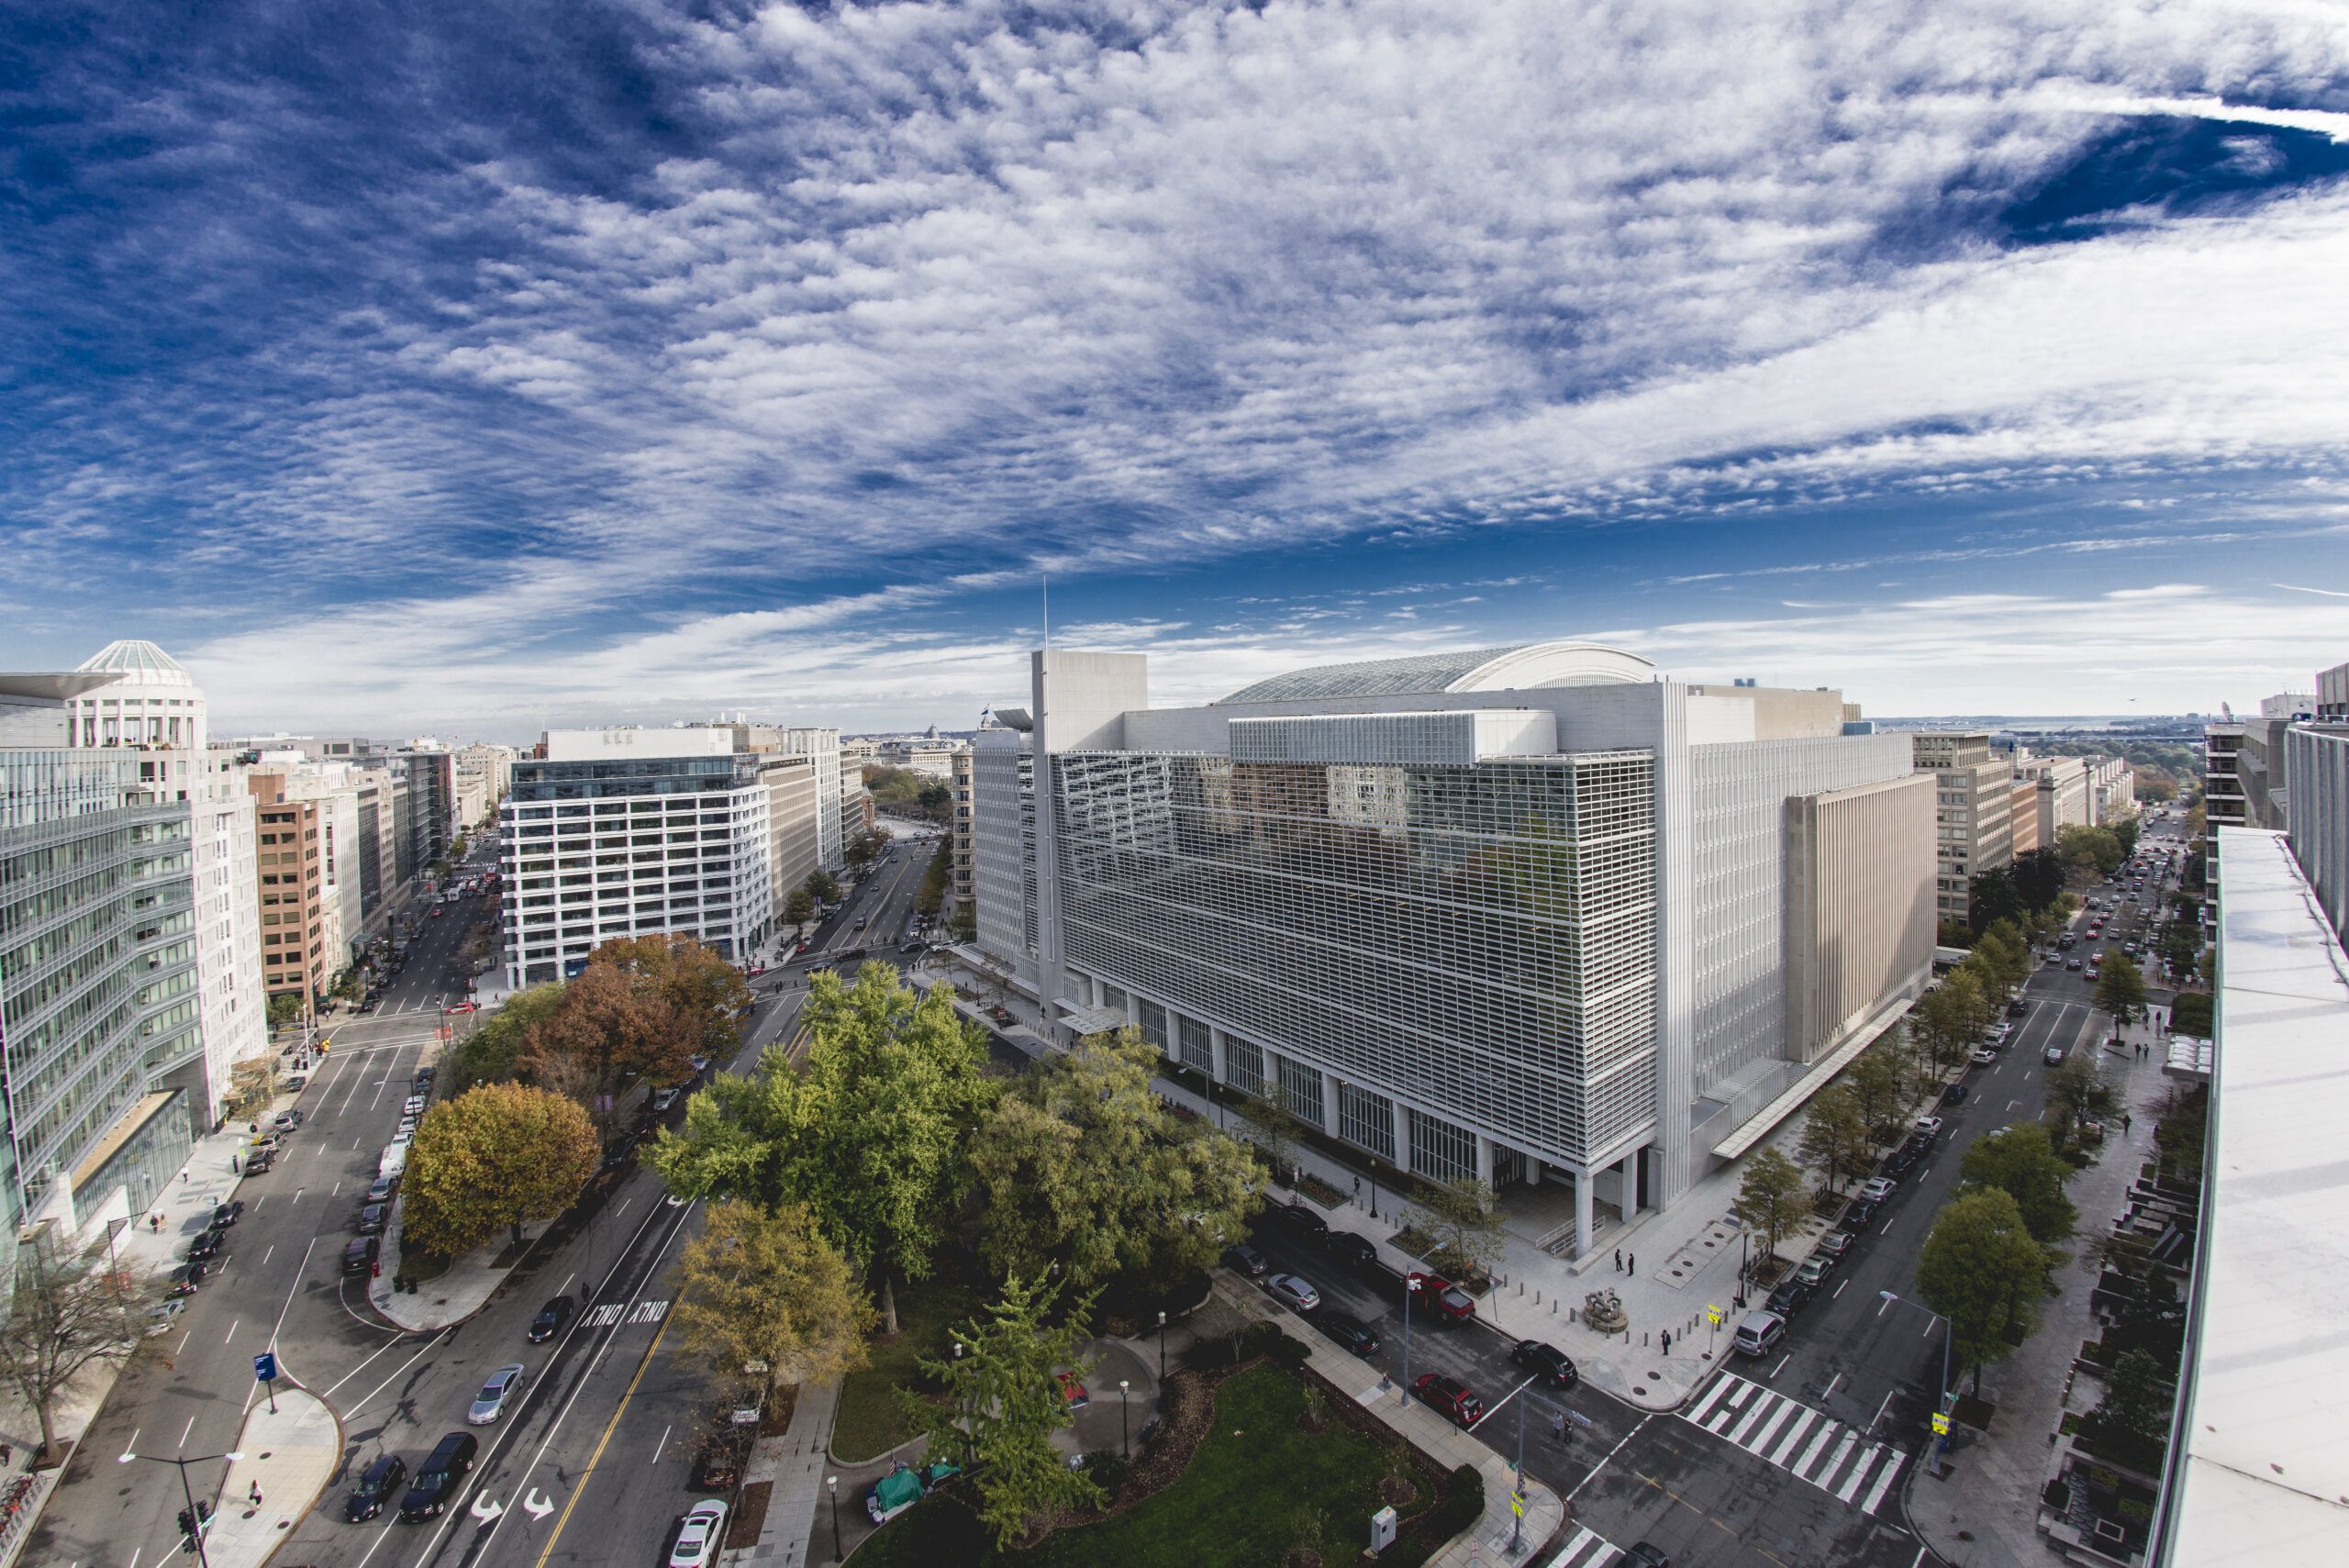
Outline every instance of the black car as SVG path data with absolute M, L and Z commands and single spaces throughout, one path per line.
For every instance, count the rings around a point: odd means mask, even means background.
M 216 1205 L 210 1222 L 212 1228 L 222 1229 L 235 1225 L 240 1218 L 246 1207 L 240 1199 Z
M 1362 1268 L 1375 1266 L 1377 1261 L 1376 1245 L 1367 1238 L 1353 1232 L 1331 1232 L 1327 1239 L 1327 1247 L 1332 1257 L 1342 1262 Z
M 1528 1340 L 1520 1341 L 1509 1351 L 1512 1362 L 1534 1372 L 1550 1386 L 1556 1388 L 1569 1388 L 1578 1384 L 1579 1374 L 1575 1363 L 1565 1353 L 1546 1342 Z
M 1298 1236 L 1317 1240 L 1326 1237 L 1329 1231 L 1328 1223 L 1322 1216 L 1302 1204 L 1293 1202 L 1270 1207 L 1265 1211 L 1268 1218 L 1284 1226 Z
M 1328 1314 L 1314 1318 L 1316 1326 L 1341 1347 L 1358 1356 L 1367 1357 L 1379 1351 L 1381 1340 L 1373 1330 L 1354 1318 L 1341 1314 Z
M 1841 1225 L 1843 1229 L 1856 1231 L 1865 1227 L 1873 1218 L 1877 1210 L 1877 1204 L 1873 1200 L 1862 1198 L 1854 1200 L 1844 1213 Z
M 574 1309 L 574 1299 L 567 1293 L 551 1297 L 534 1318 L 526 1335 L 529 1343 L 541 1343 L 562 1330 Z
M 364 1470 L 346 1503 L 345 1517 L 348 1522 L 363 1522 L 378 1516 L 395 1492 L 404 1484 L 407 1473 L 405 1461 L 396 1455 L 385 1455 L 376 1460 Z
M 1943 1105 L 1948 1106 L 1954 1106 L 1965 1102 L 1970 1095 L 1967 1084 L 1961 1082 L 1950 1086 L 1943 1096 Z
M 1267 1272 L 1268 1264 L 1263 1254 L 1252 1246 L 1242 1243 L 1227 1248 L 1223 1255 L 1226 1265 L 1251 1278 L 1261 1278 Z
M 1783 1317 L 1790 1317 L 1811 1294 L 1809 1287 L 1791 1276 L 1780 1284 L 1770 1293 L 1766 1302 L 1767 1309 Z
M 376 1203 L 364 1206 L 359 1212 L 356 1224 L 356 1233 L 363 1238 L 380 1235 L 385 1227 L 387 1208 L 384 1204 Z
M 341 1257 L 341 1273 L 346 1275 L 370 1274 L 376 1264 L 380 1248 L 379 1239 L 368 1235 L 347 1243 Z
M 459 1484 L 473 1466 L 479 1447 L 476 1439 L 469 1432 L 446 1434 L 417 1471 L 413 1484 L 402 1500 L 399 1516 L 403 1522 L 416 1523 L 440 1514 L 452 1498 Z
M 211 1259 L 218 1254 L 224 1240 L 217 1232 L 207 1230 L 196 1238 L 190 1245 L 187 1254 L 188 1261 L 195 1262 Z

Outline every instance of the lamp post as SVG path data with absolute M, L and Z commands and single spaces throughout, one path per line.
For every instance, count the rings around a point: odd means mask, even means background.
M 1160 1309 L 1157 1314 L 1160 1369 L 1159 1392 L 1163 1401 L 1163 1386 L 1166 1376 L 1165 1335 L 1168 1315 L 1164 1309 Z
M 834 1553 L 836 1562 L 844 1561 L 844 1555 L 840 1529 L 838 1507 L 838 1475 L 834 1474 L 827 1477 L 826 1484 L 830 1498 L 831 1516 L 834 1532 Z
M 1419 1288 L 1419 1276 L 1408 1273 L 1405 1276 L 1405 1292 L 1403 1305 L 1404 1327 L 1402 1387 L 1403 1397 L 1408 1401 L 1410 1396 L 1410 1327 L 1414 1296 Z
M 1119 1385 L 1120 1395 L 1121 1451 L 1126 1458 L 1130 1459 L 1130 1451 L 1128 1418 L 1128 1397 L 1130 1386 L 1130 1380 L 1121 1379 Z
M 1940 1400 L 1936 1409 L 1946 1416 L 1954 1401 L 1950 1380 L 1951 1355 L 1954 1326 L 1948 1318 L 1918 1302 L 1910 1301 L 1889 1290 L 1879 1290 L 1880 1298 L 1887 1305 L 1898 1302 L 1925 1312 L 1942 1323 L 1944 1332 Z M 1948 1433 L 1938 1434 L 1938 1451 L 1945 1454 L 1949 1447 Z
M 1373 1219 L 1378 1219 L 1378 1184 L 1377 1180 L 1378 1160 L 1374 1156 L 1368 1162 L 1370 1173 L 1371 1193 L 1370 1216 Z
M 154 1462 L 172 1464 L 177 1467 L 186 1505 L 185 1517 L 194 1527 L 191 1534 L 201 1568 L 208 1568 L 208 1558 L 204 1546 L 204 1534 L 207 1521 L 198 1513 L 197 1505 L 187 1479 L 187 1466 L 219 1460 L 239 1462 L 245 1456 L 242 1452 L 233 1451 L 198 1457 L 143 1455 L 131 1451 L 126 1451 L 117 1457 L 117 1463 L 125 1464 L 142 1459 Z

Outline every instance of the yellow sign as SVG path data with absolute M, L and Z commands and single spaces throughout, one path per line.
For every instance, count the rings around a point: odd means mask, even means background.
M 1937 1435 L 1947 1435 L 1951 1429 L 1950 1416 L 1941 1412 L 1934 1412 L 1932 1416 L 1932 1429 Z
M 1520 1492 L 1511 1492 L 1511 1505 L 1513 1515 L 1521 1518 L 1525 1511 L 1527 1500 L 1525 1495 Z
M 1710 1326 L 1717 1328 L 1723 1322 L 1723 1315 L 1718 1306 L 1709 1304 L 1706 1309 L 1706 1318 Z

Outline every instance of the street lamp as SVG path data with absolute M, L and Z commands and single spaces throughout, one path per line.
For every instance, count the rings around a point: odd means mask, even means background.
M 1415 1273 L 1407 1273 L 1405 1277 L 1405 1292 L 1403 1304 L 1404 1333 L 1403 1348 L 1402 1393 L 1407 1402 L 1410 1396 L 1410 1328 L 1414 1296 L 1420 1288 L 1419 1276 Z
M 1954 1392 L 1951 1386 L 1950 1367 L 1954 1326 L 1948 1318 L 1918 1302 L 1910 1301 L 1889 1290 L 1879 1290 L 1879 1296 L 1887 1306 L 1896 1302 L 1910 1306 L 1939 1320 L 1944 1328 L 1944 1337 L 1939 1411 L 1946 1416 L 1954 1403 Z M 1949 1447 L 1949 1435 L 1944 1432 L 1938 1435 L 1938 1450 L 1945 1453 Z
M 838 1475 L 834 1474 L 827 1477 L 826 1484 L 830 1497 L 831 1514 L 834 1534 L 835 1562 L 844 1561 L 844 1554 L 840 1529 L 838 1507 Z
M 187 1479 L 187 1466 L 219 1460 L 240 1462 L 246 1455 L 239 1451 L 195 1457 L 143 1455 L 128 1451 L 117 1457 L 117 1462 L 123 1464 L 142 1459 L 154 1462 L 173 1464 L 178 1468 L 186 1507 L 185 1517 L 195 1528 L 191 1532 L 201 1568 L 208 1568 L 208 1557 L 204 1549 L 204 1533 L 207 1520 L 198 1513 L 197 1505 Z
M 1119 1385 L 1121 1401 L 1120 1407 L 1121 1428 L 1121 1451 L 1126 1458 L 1130 1459 L 1130 1438 L 1128 1425 L 1127 1402 L 1130 1385 L 1130 1380 L 1121 1379 Z
M 1163 1400 L 1163 1387 L 1166 1376 L 1165 1333 L 1168 1314 L 1164 1309 L 1160 1309 L 1157 1314 L 1160 1362 L 1160 1393 Z

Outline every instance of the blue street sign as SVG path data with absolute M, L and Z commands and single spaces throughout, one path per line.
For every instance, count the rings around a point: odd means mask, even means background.
M 274 1354 L 266 1352 L 253 1356 L 254 1370 L 257 1380 L 267 1382 L 273 1381 L 277 1375 L 277 1365 Z

